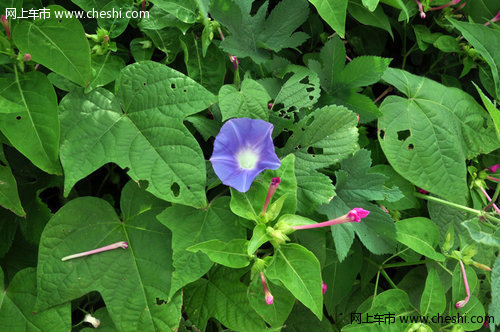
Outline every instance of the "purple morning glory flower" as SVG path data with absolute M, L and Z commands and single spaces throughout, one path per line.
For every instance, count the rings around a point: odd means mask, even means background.
M 273 129 L 273 125 L 263 120 L 245 118 L 229 119 L 222 127 L 214 142 L 214 150 L 210 160 L 216 174 L 221 180 L 223 184 L 230 186 L 241 192 L 248 191 L 252 183 L 259 173 L 266 169 L 278 169 L 281 165 L 280 161 L 275 152 L 273 141 L 271 136 Z

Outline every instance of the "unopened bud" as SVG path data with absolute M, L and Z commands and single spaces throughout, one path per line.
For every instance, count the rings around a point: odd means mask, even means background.
M 27 54 L 24 54 L 24 61 L 28 62 L 32 60 L 30 59 L 32 59 L 30 54 L 29 53 L 25 53 Z
M 492 269 L 488 266 L 484 264 L 476 262 L 477 261 L 472 261 L 472 264 L 476 267 L 482 270 L 487 271 L 492 271 Z

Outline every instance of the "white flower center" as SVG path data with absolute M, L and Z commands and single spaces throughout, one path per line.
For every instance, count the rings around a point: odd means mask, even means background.
M 239 164 L 241 168 L 246 169 L 254 169 L 259 159 L 259 155 L 254 151 L 250 149 L 243 149 L 245 150 L 240 150 L 237 155 L 237 159 Z

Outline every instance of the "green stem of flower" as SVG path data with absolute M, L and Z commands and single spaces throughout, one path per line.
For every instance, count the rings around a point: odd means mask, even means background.
M 381 269 L 380 271 L 381 273 L 391 286 L 392 288 L 397 289 L 399 288 L 397 286 L 388 275 L 384 269 Z
M 414 196 L 418 198 L 424 199 L 429 201 L 433 201 L 441 204 L 456 208 L 467 212 L 472 213 L 478 216 L 484 216 L 484 211 L 482 211 L 474 209 L 458 204 L 454 203 L 431 196 L 418 193 L 414 193 Z
M 386 264 L 381 267 L 385 269 L 388 268 L 403 267 L 408 266 L 419 265 L 423 264 L 430 263 L 434 262 L 434 260 L 426 259 L 427 260 L 423 260 L 411 262 L 402 262 L 387 264 Z

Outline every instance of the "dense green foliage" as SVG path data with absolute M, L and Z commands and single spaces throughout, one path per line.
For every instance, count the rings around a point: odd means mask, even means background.
M 500 3 L 494 0 L 169 0 L 10 0 L 1 2 L 2 23 L 0 38 L 0 331 L 89 331 L 95 328 L 105 331 L 491 331 L 500 326 L 500 210 L 495 203 L 500 193 Z M 209 160 L 217 140 L 232 125 L 238 146 L 242 135 L 254 136 L 235 127 L 233 119 L 274 126 L 271 138 L 281 167 L 265 167 L 245 193 L 229 187 L 231 177 L 253 168 L 240 161 L 242 150 L 256 155 L 260 164 L 262 138 L 236 152 L 225 146 L 241 166 L 235 173 L 220 174 Z M 76 258 L 67 256 L 95 249 L 99 251 Z

